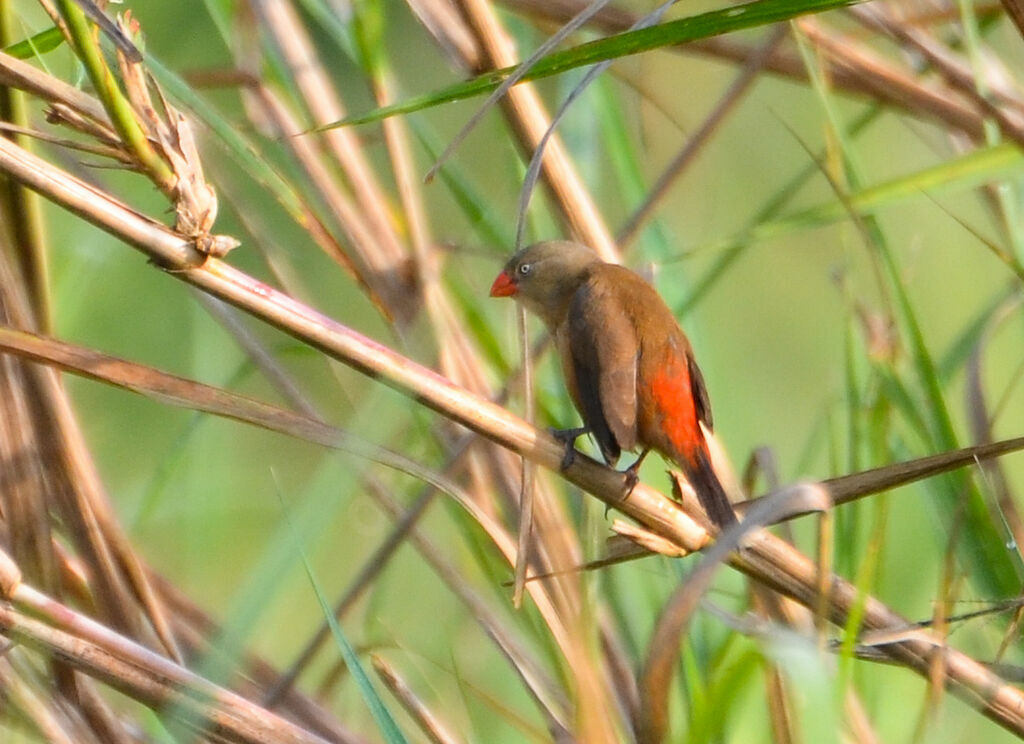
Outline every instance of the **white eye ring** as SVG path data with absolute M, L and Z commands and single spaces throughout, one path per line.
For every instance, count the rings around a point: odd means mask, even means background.
M 525 275 L 529 273 L 532 269 L 532 265 L 527 263 L 520 266 L 518 270 L 520 274 Z

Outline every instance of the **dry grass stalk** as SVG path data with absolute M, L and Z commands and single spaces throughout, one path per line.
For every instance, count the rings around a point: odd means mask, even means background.
M 1015 25 L 1023 37 L 1024 35 L 1024 4 L 1019 0 L 1001 0 L 1001 4 L 1004 9 Z
M 313 136 L 320 146 L 315 148 L 305 143 L 291 143 L 298 153 L 316 149 L 316 154 L 302 158 L 302 164 L 316 179 L 318 190 L 329 197 L 329 204 L 352 241 L 352 247 L 367 270 L 367 281 L 381 297 L 390 314 L 405 323 L 412 318 L 417 306 L 409 269 L 409 254 L 396 232 L 396 227 L 389 214 L 393 209 L 367 159 L 357 135 L 349 129 L 332 128 Z M 292 5 L 281 0 L 252 5 L 263 29 L 271 34 L 287 65 L 298 94 L 314 126 L 323 126 L 346 116 L 345 107 L 320 61 L 309 36 Z M 336 182 L 324 166 L 327 161 L 339 166 L 347 184 L 347 188 Z M 290 123 L 284 131 L 285 137 L 295 137 L 308 127 Z
M 454 744 L 459 741 L 446 728 L 439 718 L 412 690 L 405 681 L 387 661 L 378 655 L 374 654 L 371 659 L 374 668 L 378 675 L 395 697 L 399 700 L 403 707 L 417 723 L 429 741 L 435 744 Z
M 983 90 L 979 90 L 979 82 L 974 71 L 968 63 L 926 31 L 909 26 L 900 21 L 881 7 L 865 6 L 849 11 L 864 24 L 888 33 L 902 45 L 926 59 L 940 74 L 950 87 L 969 99 L 982 114 L 992 118 L 998 125 L 1003 135 L 1019 144 L 1024 144 L 1024 112 L 1021 108 L 1021 96 L 1019 91 L 1006 88 L 1009 77 L 996 68 L 996 60 L 990 60 L 984 73 Z

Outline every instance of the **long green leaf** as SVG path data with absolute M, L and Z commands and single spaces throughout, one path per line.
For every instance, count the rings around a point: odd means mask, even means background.
M 342 630 L 317 580 L 312 567 L 297 535 L 296 536 L 296 548 L 299 552 L 304 568 L 321 609 L 348 670 L 356 684 L 365 703 L 369 709 L 381 733 L 388 744 L 406 744 L 407 740 L 402 733 L 387 707 L 376 691 L 361 664 L 354 648 Z
M 559 74 L 576 68 L 710 37 L 785 21 L 804 15 L 813 14 L 857 4 L 863 0 L 757 0 L 748 4 L 721 9 L 641 29 L 625 32 L 550 54 L 542 59 L 523 77 L 523 81 L 537 80 Z M 518 68 L 514 66 L 490 72 L 426 95 L 414 97 L 405 101 L 376 109 L 365 114 L 346 118 L 320 128 L 325 129 L 375 122 L 398 114 L 405 114 L 489 92 L 499 86 L 504 79 Z
M 64 42 L 64 35 L 55 27 L 51 27 L 28 38 L 4 48 L 2 52 L 19 59 L 28 59 L 48 52 L 61 46 Z

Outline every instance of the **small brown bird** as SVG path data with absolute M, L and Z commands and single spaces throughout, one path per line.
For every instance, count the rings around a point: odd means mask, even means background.
M 712 416 L 706 387 L 689 342 L 669 308 L 651 285 L 627 268 L 604 262 L 588 247 L 569 241 L 549 241 L 530 246 L 512 256 L 489 290 L 492 297 L 512 297 L 544 320 L 556 343 L 567 388 L 586 427 L 558 433 L 567 445 L 566 467 L 571 461 L 573 440 L 582 433 L 593 434 L 606 461 L 613 467 L 623 450 L 641 449 L 640 457 L 626 472 L 631 479 L 650 448 L 656 450 L 684 470 L 710 519 L 721 528 L 736 522 L 735 513 L 711 465 L 711 459 L 700 424 L 712 428 Z

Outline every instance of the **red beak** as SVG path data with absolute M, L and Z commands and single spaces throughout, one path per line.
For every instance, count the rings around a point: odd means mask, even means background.
M 506 297 L 515 295 L 519 289 L 507 272 L 502 271 L 495 279 L 490 290 L 490 297 Z

